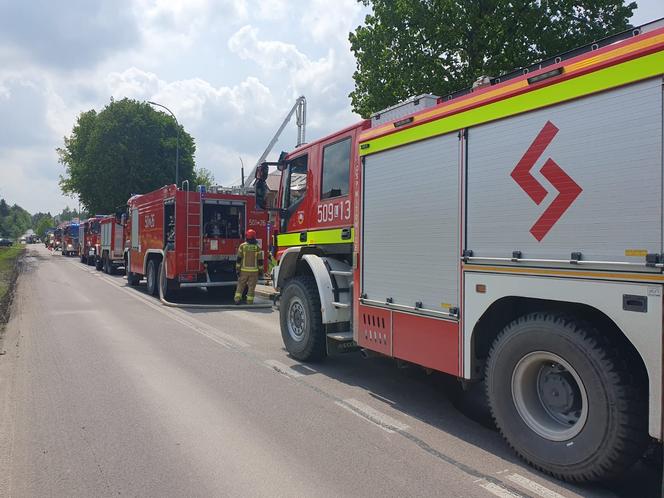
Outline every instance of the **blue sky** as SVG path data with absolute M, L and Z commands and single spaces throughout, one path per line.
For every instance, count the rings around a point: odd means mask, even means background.
M 367 9 L 355 0 L 69 0 L 63 2 L 0 0 L 0 117 L 0 196 L 29 210 L 59 212 L 65 205 L 76 206 L 77 200 L 62 196 L 57 183 L 63 167 L 58 164 L 55 149 L 70 132 L 78 113 L 93 108 L 100 110 L 114 96 L 158 101 L 170 107 L 197 142 L 196 164 L 211 170 L 219 183 L 228 184 L 239 178 L 240 156 L 248 166 L 257 159 L 297 96 L 304 93 L 308 101 L 307 136 L 310 140 L 345 126 L 359 118 L 350 111 L 348 95 L 353 88 L 352 73 L 356 65 L 347 41 L 348 32 L 361 24 Z M 641 0 L 632 23 L 636 25 L 664 16 L 664 0 Z M 292 125 L 274 150 L 292 149 L 295 134 Z

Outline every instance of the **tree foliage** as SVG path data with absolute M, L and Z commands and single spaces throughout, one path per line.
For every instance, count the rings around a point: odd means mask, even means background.
M 411 96 L 430 92 L 442 96 L 469 86 L 480 76 L 497 76 L 629 28 L 628 21 L 636 7 L 635 1 L 627 4 L 620 0 L 486 0 L 358 0 L 373 7 L 373 14 L 366 16 L 365 23 L 348 36 L 356 59 L 355 89 L 350 95 L 354 110 L 365 117 Z
M 15 204 L 11 206 L 3 199 L 0 199 L 0 237 L 4 237 L 17 238 L 24 234 L 32 225 L 32 217 L 26 210 Z
M 59 160 L 65 167 L 65 175 L 60 178 L 61 189 L 66 194 L 78 196 L 85 210 L 92 213 L 111 213 L 124 204 L 132 194 L 148 192 L 175 181 L 176 142 L 177 130 L 175 122 L 171 116 L 156 110 L 148 104 L 128 99 L 112 101 L 98 114 L 94 109 L 80 114 L 70 136 L 64 138 L 64 146 L 57 149 Z M 179 180 L 194 180 L 194 160 L 195 146 L 193 138 L 180 125 L 179 150 Z
M 66 221 L 70 221 L 76 219 L 85 219 L 89 217 L 84 212 L 80 212 L 76 208 L 72 209 L 67 206 L 59 213 L 55 215 L 54 218 L 55 223 L 58 224 Z
M 51 228 L 55 227 L 55 222 L 53 218 L 48 213 L 46 216 L 39 218 L 37 222 L 33 224 L 33 229 L 36 234 L 42 239 L 44 239 L 46 235 L 47 230 Z
M 215 179 L 213 173 L 209 169 L 200 167 L 202 168 L 196 168 L 194 172 L 195 177 L 193 185 L 204 185 L 208 187 L 215 185 Z

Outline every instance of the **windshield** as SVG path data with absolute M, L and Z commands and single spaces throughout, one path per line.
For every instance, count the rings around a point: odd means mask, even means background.
M 299 203 L 303 198 L 306 193 L 307 183 L 307 170 L 308 156 L 304 155 L 290 161 L 284 176 L 284 187 L 283 192 L 282 207 L 286 209 L 290 208 Z
M 91 223 L 90 228 L 90 233 L 93 234 L 99 234 L 100 232 L 100 222 L 96 221 L 95 221 Z

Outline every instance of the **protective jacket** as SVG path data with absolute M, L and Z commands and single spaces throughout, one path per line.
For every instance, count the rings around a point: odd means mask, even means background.
M 260 247 L 255 240 L 248 240 L 240 245 L 238 249 L 236 261 L 236 268 L 238 272 L 253 272 L 258 273 L 263 267 L 263 254 Z

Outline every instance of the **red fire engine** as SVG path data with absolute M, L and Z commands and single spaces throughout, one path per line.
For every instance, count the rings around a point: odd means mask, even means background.
M 163 291 L 166 296 L 169 290 L 180 288 L 204 287 L 211 293 L 227 296 L 232 294 L 236 283 L 235 264 L 237 249 L 243 241 L 246 229 L 252 228 L 256 231 L 258 242 L 265 251 L 267 247 L 267 212 L 256 209 L 254 196 L 215 186 L 209 192 L 204 189 L 193 191 L 178 189 L 176 185 L 170 185 L 147 194 L 133 196 L 128 202 L 129 213 L 126 231 L 129 241 L 127 257 L 127 276 L 129 284 L 136 285 L 145 276 L 149 293 L 155 295 L 159 294 L 159 282 L 164 281 Z M 166 265 L 165 280 L 159 277 Z
M 79 236 L 79 225 L 78 221 L 68 221 L 61 224 L 60 226 L 62 233 L 61 254 L 64 256 L 73 256 L 78 254 Z
M 125 238 L 124 227 L 122 223 L 122 216 L 114 215 L 109 215 L 100 219 L 100 239 L 99 256 L 96 261 L 96 269 L 101 270 L 108 274 L 113 274 L 120 267 L 125 267 Z
M 662 225 L 664 28 L 661 21 L 596 42 L 588 46 L 442 98 L 426 95 L 401 103 L 351 127 L 283 155 L 276 165 L 283 172 L 279 198 L 278 264 L 272 276 L 280 295 L 281 336 L 290 355 L 306 362 L 357 347 L 456 376 L 465 383 L 484 381 L 491 412 L 503 436 L 523 459 L 552 475 L 573 481 L 610 479 L 641 457 L 649 437 L 662 441 L 662 350 L 664 303 L 664 229 Z M 262 206 L 268 163 L 257 169 L 257 203 Z
M 97 216 L 87 219 L 79 225 L 79 254 L 81 262 L 90 265 L 95 264 L 100 253 L 100 220 L 104 217 L 98 215 Z

